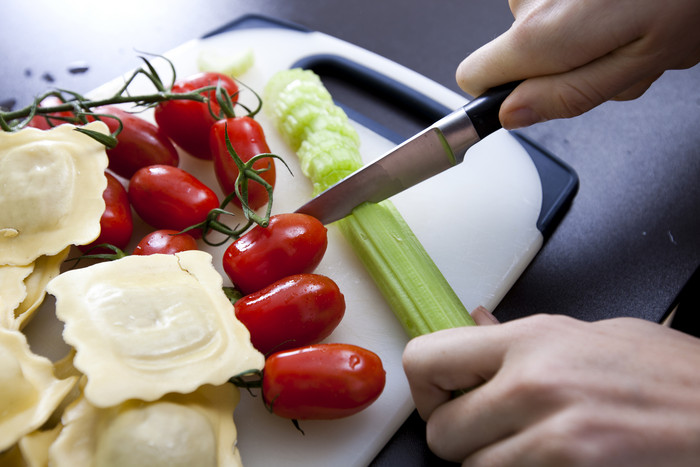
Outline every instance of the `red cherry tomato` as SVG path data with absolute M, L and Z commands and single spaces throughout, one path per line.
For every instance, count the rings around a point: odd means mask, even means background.
M 100 108 L 95 110 L 96 113 L 113 115 L 121 120 L 123 128 L 117 137 L 118 144 L 115 148 L 106 150 L 109 161 L 109 169 L 122 177 L 129 178 L 139 169 L 147 166 L 160 164 L 178 166 L 179 162 L 179 156 L 176 149 L 165 133 L 160 128 L 144 119 L 113 106 Z M 115 132 L 120 124 L 115 118 L 102 117 L 101 120 L 106 124 L 111 132 Z M 91 116 L 89 120 L 95 120 Z
M 209 188 L 191 174 L 177 167 L 165 165 L 155 165 L 139 169 L 130 180 L 128 192 L 129 199 L 137 214 L 147 223 L 157 229 L 164 229 L 181 230 L 204 221 L 211 210 L 219 206 L 218 196 Z M 189 231 L 192 236 L 198 237 L 201 233 L 200 229 Z
M 271 216 L 268 227 L 256 226 L 228 246 L 223 255 L 223 266 L 224 270 L 235 286 L 245 295 L 260 290 L 276 281 L 294 274 L 311 273 L 320 262 L 327 248 L 327 229 L 315 218 L 306 214 L 288 213 Z
M 211 115 L 208 104 L 189 100 L 171 100 L 160 103 L 156 108 L 154 116 L 157 123 L 173 141 L 190 154 L 198 158 L 210 160 L 212 157 L 209 146 L 209 136 L 210 128 L 218 120 Z M 233 79 L 220 73 L 212 72 L 203 72 L 175 82 L 171 90 L 174 93 L 187 93 L 206 86 L 216 86 L 219 81 L 222 86 L 228 93 L 235 104 L 237 100 L 238 87 Z M 216 116 L 220 113 L 220 107 L 216 99 L 214 90 L 201 93 L 209 99 L 212 110 Z
M 366 408 L 378 398 L 384 389 L 386 374 L 379 357 L 369 350 L 349 344 L 317 344 L 310 346 L 276 353 L 267 358 L 263 375 L 262 390 L 264 399 L 273 412 L 282 417 L 299 420 L 308 419 L 333 419 L 345 417 L 356 413 Z
M 69 118 L 73 117 L 73 113 L 69 111 L 65 111 L 61 112 L 56 112 L 45 115 L 37 115 L 32 118 L 28 124 L 28 126 L 44 130 L 47 130 L 53 127 L 67 122 L 61 119 L 51 118 L 51 116 L 61 117 L 65 117 Z M 56 96 L 51 95 L 43 99 L 39 105 L 41 107 L 50 107 L 62 104 L 64 103 Z
M 101 231 L 99 237 L 94 241 L 87 245 L 79 246 L 79 249 L 84 252 L 99 244 L 107 243 L 122 249 L 126 248 L 131 238 L 133 230 L 133 222 L 131 208 L 126 190 L 122 184 L 112 175 L 106 172 L 107 186 L 103 193 L 103 197 L 106 206 L 103 214 L 100 220 L 100 225 Z M 111 250 L 104 248 L 95 248 L 89 253 L 111 253 Z
M 235 315 L 250 331 L 252 344 L 263 354 L 314 344 L 319 342 L 331 334 L 343 318 L 345 310 L 345 300 L 336 283 L 329 278 L 318 274 L 296 274 L 280 280 L 261 290 L 245 296 L 235 302 Z
M 226 132 L 237 155 L 243 162 L 247 162 L 255 156 L 264 153 L 270 153 L 262 127 L 257 121 L 247 116 L 217 121 L 211 128 L 209 144 L 213 158 L 215 173 L 220 186 L 225 194 L 234 192 L 236 179 L 239 174 L 239 170 L 231 155 L 227 150 L 225 138 Z M 252 181 L 248 185 L 248 206 L 254 210 L 266 205 L 269 199 L 266 189 L 259 183 Z M 276 176 L 275 166 L 273 158 L 263 158 L 253 164 L 254 169 L 259 170 L 267 168 L 260 176 L 274 187 Z M 235 196 L 232 201 L 241 208 L 240 200 Z
M 171 254 L 189 250 L 193 250 L 197 249 L 196 239 L 187 233 L 180 233 L 174 230 L 162 229 L 150 233 L 143 237 L 136 246 L 133 252 L 134 255 Z

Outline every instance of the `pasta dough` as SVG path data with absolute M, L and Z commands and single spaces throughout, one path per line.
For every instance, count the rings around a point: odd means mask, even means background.
M 191 466 L 212 467 L 241 465 L 240 455 L 236 446 L 237 434 L 232 413 L 240 398 L 239 390 L 229 383 L 221 386 L 204 385 L 192 394 L 170 394 L 154 402 L 128 401 L 114 407 L 99 409 L 82 397 L 68 408 L 63 418 L 64 429 L 49 450 L 49 461 L 55 466 L 99 465 L 103 467 L 187 467 Z
M 151 401 L 171 392 L 190 393 L 203 384 L 222 384 L 238 374 L 262 369 L 265 357 L 252 346 L 247 328 L 236 319 L 232 305 L 222 290 L 222 276 L 214 269 L 210 253 L 193 250 L 170 255 L 130 256 L 117 260 L 63 273 L 48 284 L 47 290 L 57 297 L 56 315 L 65 325 L 63 337 L 76 351 L 74 366 L 88 377 L 84 393 L 90 403 L 98 407 L 109 407 L 133 398 Z
M 74 377 L 59 381 L 54 375 L 52 363 L 46 358 L 33 354 L 30 350 L 24 335 L 19 331 L 0 329 L 0 415 L 0 452 L 12 446 L 21 438 L 41 426 L 50 416 L 78 380 Z
M 100 232 L 100 219 L 105 209 L 105 203 L 102 196 L 107 184 L 104 173 L 108 163 L 105 147 L 88 136 L 75 130 L 76 126 L 66 124 L 44 131 L 29 127 L 14 133 L 0 131 L 0 204 L 3 208 L 0 212 L 0 265 L 28 265 L 41 255 L 57 255 L 68 246 L 87 244 L 97 238 Z M 82 128 L 107 134 L 109 128 L 102 122 L 94 122 Z
M 9 329 L 23 329 L 43 302 L 46 292 L 45 288 L 48 282 L 59 274 L 61 265 L 70 251 L 70 246 L 57 255 L 49 256 L 41 256 L 28 266 L 0 266 L 0 326 Z

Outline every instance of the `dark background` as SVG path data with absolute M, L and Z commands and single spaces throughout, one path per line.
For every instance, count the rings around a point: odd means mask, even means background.
M 641 98 L 630 103 L 609 102 L 579 118 L 542 123 L 521 132 L 572 166 L 580 177 L 580 189 L 570 210 L 527 270 L 494 312 L 503 321 L 540 312 L 561 313 L 589 321 L 623 315 L 661 321 L 681 299 L 683 329 L 691 330 L 695 310 L 688 296 L 679 296 L 700 263 L 700 66 L 689 70 L 668 72 Z M 4 3 L 0 16 L 0 84 L 0 103 L 17 108 L 28 104 L 34 95 L 52 86 L 85 92 L 137 66 L 136 51 L 163 53 L 190 39 L 199 37 L 245 14 L 258 13 L 292 22 L 332 35 L 382 55 L 459 92 L 453 76 L 457 65 L 466 55 L 506 30 L 513 21 L 506 0 L 384 0 L 343 2 L 324 0 L 189 1 L 179 0 L 128 0 L 119 2 L 30 0 Z M 425 449 L 421 423 L 414 416 L 376 461 L 376 465 L 435 465 L 436 461 Z

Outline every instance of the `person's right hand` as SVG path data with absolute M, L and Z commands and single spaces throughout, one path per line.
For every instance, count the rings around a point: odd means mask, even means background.
M 700 62 L 700 0 L 509 0 L 515 21 L 508 31 L 468 56 L 457 68 L 457 81 L 461 88 L 473 96 L 477 96 L 489 88 L 511 81 L 526 79 L 504 102 L 499 115 L 504 128 L 512 129 L 551 119 L 577 116 L 608 100 L 628 100 L 640 97 L 665 70 L 688 68 Z

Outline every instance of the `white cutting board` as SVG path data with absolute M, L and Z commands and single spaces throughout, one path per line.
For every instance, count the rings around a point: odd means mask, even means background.
M 508 132 L 498 131 L 470 150 L 463 164 L 392 199 L 469 310 L 481 305 L 493 310 L 543 244 L 543 237 L 536 227 L 542 199 L 541 183 L 531 158 Z M 330 225 L 328 250 L 317 272 L 335 279 L 346 298 L 347 308 L 345 319 L 327 341 L 352 343 L 372 350 L 380 356 L 387 372 L 387 384 L 381 397 L 365 411 L 343 420 L 302 422 L 303 435 L 288 421 L 270 414 L 265 410 L 259 397 L 252 397 L 244 391 L 234 417 L 239 431 L 238 445 L 245 465 L 266 467 L 280 465 L 289 466 L 368 465 L 413 410 L 408 387 L 401 366 L 401 356 L 407 337 L 359 261 L 336 229 Z M 179 78 L 197 72 L 197 56 L 204 49 L 233 54 L 251 47 L 255 57 L 255 66 L 240 79 L 257 91 L 261 91 L 268 78 L 278 70 L 288 68 L 299 59 L 310 55 L 332 53 L 357 61 L 425 94 L 449 108 L 457 108 L 466 102 L 465 98 L 408 69 L 358 47 L 321 33 L 278 28 L 247 28 L 222 33 L 203 40 L 193 40 L 166 54 L 174 62 Z M 302 174 L 293 152 L 284 143 L 265 116 L 257 117 L 265 129 L 271 151 L 283 157 L 291 169 L 293 177 L 278 163 L 274 212 L 291 212 L 309 199 L 312 188 Z M 67 349 L 60 339 L 62 324 L 53 317 L 53 300 L 49 296 L 39 315 L 25 330 L 35 351 L 53 358 L 61 357 Z M 392 142 L 357 124 L 364 161 L 370 161 L 394 146 Z M 210 163 L 182 154 L 180 165 L 219 192 Z M 221 257 L 225 247 L 202 247 L 213 254 L 215 265 L 229 284 L 221 266 Z M 95 91 L 93 95 L 109 94 L 122 82 L 118 79 Z M 134 236 L 136 241 L 148 228 L 141 226 Z M 159 67 L 167 78 L 167 67 Z

